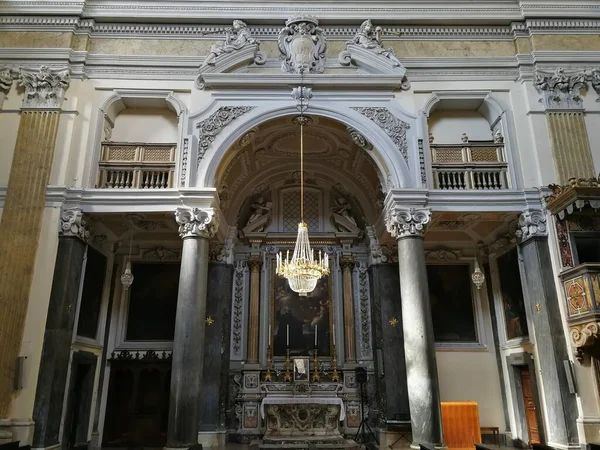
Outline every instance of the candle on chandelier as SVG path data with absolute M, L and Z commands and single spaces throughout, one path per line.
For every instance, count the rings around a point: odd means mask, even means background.
M 289 348 L 289 323 L 287 326 L 287 345 Z
M 315 348 L 318 347 L 318 327 L 319 326 L 315 325 Z

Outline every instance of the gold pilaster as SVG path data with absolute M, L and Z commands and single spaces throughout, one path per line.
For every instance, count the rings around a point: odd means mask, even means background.
M 260 272 L 262 261 L 260 258 L 254 258 L 249 261 L 250 269 L 250 293 L 249 316 L 248 347 L 248 357 L 247 359 L 249 364 L 258 364 L 259 324 L 260 283 Z
M 354 265 L 354 261 L 349 258 L 344 258 L 342 261 L 343 285 L 344 324 L 345 350 L 346 362 L 355 362 L 356 358 L 355 337 L 354 331 L 355 327 L 354 320 L 354 312 L 352 290 L 352 269 Z
M 0 227 L 0 305 L 0 389 L 0 418 L 7 417 L 11 402 L 16 359 L 19 355 L 32 282 L 46 196 L 46 190 L 52 166 L 59 123 L 62 98 L 70 80 L 67 71 L 54 71 L 43 66 L 38 73 L 22 69 L 18 83 L 26 88 L 24 100 Z
M 555 165 L 556 176 L 559 184 L 566 184 L 570 178 L 590 178 L 595 175 L 594 167 L 588 135 L 583 111 L 567 111 L 565 112 L 547 112 L 546 116 L 550 137 L 552 153 Z

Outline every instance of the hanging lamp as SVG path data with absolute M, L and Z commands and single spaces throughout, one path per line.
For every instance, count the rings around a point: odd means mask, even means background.
M 123 273 L 120 278 L 122 284 L 127 291 L 134 281 L 134 277 L 131 270 L 131 255 L 132 251 L 133 231 L 133 226 L 130 222 L 131 233 L 130 238 L 130 243 L 128 259 L 126 265 L 125 269 Z
M 329 273 L 329 262 L 327 254 L 323 255 L 320 250 L 317 258 L 315 258 L 314 250 L 311 249 L 310 244 L 307 224 L 304 220 L 304 169 L 303 146 L 303 134 L 304 118 L 303 114 L 306 107 L 304 103 L 305 99 L 305 90 L 302 85 L 303 75 L 303 71 L 301 71 L 301 80 L 299 104 L 300 114 L 300 217 L 300 221 L 298 225 L 298 231 L 294 249 L 291 260 L 288 250 L 284 259 L 282 252 L 278 252 L 277 259 L 276 274 L 287 279 L 291 289 L 296 292 L 301 296 L 305 296 L 314 290 L 317 284 L 318 280 Z

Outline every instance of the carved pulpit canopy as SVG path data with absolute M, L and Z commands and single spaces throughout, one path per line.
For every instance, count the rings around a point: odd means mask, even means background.
M 551 195 L 545 197 L 547 208 L 551 214 L 556 215 L 561 219 L 570 214 L 583 209 L 587 204 L 596 210 L 600 209 L 600 176 L 587 179 L 581 178 L 571 178 L 568 185 L 560 185 L 552 184 L 547 187 L 552 191 Z

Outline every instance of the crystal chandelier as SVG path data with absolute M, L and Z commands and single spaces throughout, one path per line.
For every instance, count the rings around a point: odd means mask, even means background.
M 304 90 L 301 86 L 299 107 L 301 115 L 299 120 L 300 124 L 300 201 L 301 219 L 298 225 L 298 233 L 291 261 L 289 257 L 289 249 L 284 258 L 281 252 L 277 255 L 277 262 L 276 273 L 288 280 L 290 288 L 301 296 L 305 296 L 314 290 L 319 279 L 329 273 L 329 261 L 327 255 L 323 255 L 319 250 L 318 259 L 315 258 L 314 250 L 311 250 L 309 239 L 307 223 L 304 220 L 304 179 L 303 142 L 303 130 L 304 120 L 303 113 L 305 109 L 304 102 Z

